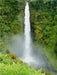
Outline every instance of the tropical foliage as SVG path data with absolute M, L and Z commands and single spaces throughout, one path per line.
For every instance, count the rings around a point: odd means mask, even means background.
M 49 52 L 48 54 L 52 55 L 50 56 L 53 57 L 55 59 L 57 59 L 57 0 L 38 0 L 34 1 L 32 0 L 32 2 L 30 2 L 31 17 L 31 24 L 32 34 L 35 41 L 39 41 L 37 42 L 40 43 L 44 45 L 45 45 L 45 47 L 49 50 L 45 51 L 47 50 L 44 51 Z M 53 61 L 56 63 L 57 61 Z
M 0 75 L 51 75 L 53 74 L 41 73 L 41 69 L 39 70 L 38 71 L 34 69 L 27 66 L 26 67 L 26 63 L 25 65 L 22 61 L 17 60 L 15 55 L 11 55 L 9 54 L 5 55 L 1 53 L 0 54 Z M 12 57 L 13 57 L 13 58 L 12 59 Z
M 23 15 L 20 15 L 20 13 L 24 14 L 22 13 L 24 9 L 24 6 L 23 2 L 19 2 L 16 0 L 1 0 L 0 3 L 0 34 L 1 32 L 0 36 L 2 36 L 6 33 L 9 33 L 7 34 L 12 33 L 16 33 L 14 34 L 19 33 L 20 29 L 21 31 L 22 21 Z M 18 17 L 22 16 L 21 17 L 21 18 Z M 21 5 L 22 3 L 22 7 Z M 18 18 L 19 18 L 19 19 L 18 20 Z
M 6 46 L 2 39 L 2 38 L 7 35 L 6 34 L 10 35 L 8 34 L 16 34 L 23 30 L 24 13 L 25 1 L 30 1 L 30 5 L 31 21 L 31 25 L 32 33 L 34 40 L 38 42 L 39 43 L 44 44 L 45 48 L 46 46 L 45 52 L 48 52 L 49 52 L 49 55 L 51 55 L 49 58 L 51 57 L 55 60 L 56 60 L 56 61 L 54 61 L 55 63 L 52 64 L 55 65 L 55 70 L 57 67 L 57 60 L 55 59 L 57 59 L 57 0 L 0 0 L 0 75 L 50 75 L 52 74 L 42 73 L 41 70 L 38 71 L 34 69 L 27 66 L 22 61 L 18 60 L 17 56 L 12 54 L 10 54 L 10 52 L 8 48 Z M 46 54 L 48 58 L 48 55 L 47 53 Z

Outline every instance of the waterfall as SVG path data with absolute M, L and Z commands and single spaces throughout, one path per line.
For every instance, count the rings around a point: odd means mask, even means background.
M 24 25 L 24 36 L 23 34 L 19 34 L 17 35 L 11 36 L 10 41 L 10 43 L 8 38 L 7 40 L 7 46 L 12 54 L 16 54 L 18 56 L 19 60 L 21 60 L 29 65 L 31 65 L 31 67 L 33 67 L 37 69 L 42 68 L 44 72 L 44 70 L 47 72 L 51 72 L 52 71 L 52 67 L 53 66 L 49 67 L 50 66 L 49 62 L 45 56 L 42 51 L 42 49 L 37 43 L 33 43 L 32 41 L 31 34 L 30 21 L 30 16 L 29 5 L 27 1 L 25 8 L 25 12 Z M 9 37 L 8 35 L 7 37 Z M 49 65 L 48 66 L 48 64 L 49 64 Z
M 30 44 L 31 44 L 31 40 L 30 27 L 30 16 L 29 7 L 28 3 L 26 3 L 25 10 L 25 33 L 24 31 L 25 37 L 25 51 L 28 51 L 28 54 L 25 54 L 28 56 L 30 53 L 30 47 L 31 49 Z
M 30 26 L 30 15 L 28 2 L 27 1 L 25 8 L 25 23 L 24 21 L 25 26 L 24 30 L 25 40 L 25 56 L 24 61 L 27 62 L 28 62 L 30 58 L 30 53 L 31 49 L 30 45 L 31 47 L 31 38 L 30 29 L 31 31 Z
M 27 1 L 25 8 L 25 20 L 24 25 L 25 23 L 24 32 L 25 44 L 25 48 L 24 57 L 23 61 L 28 63 L 32 61 L 31 55 L 30 52 L 31 54 L 32 44 L 31 46 L 32 43 L 31 34 L 30 21 L 30 16 L 29 5 Z

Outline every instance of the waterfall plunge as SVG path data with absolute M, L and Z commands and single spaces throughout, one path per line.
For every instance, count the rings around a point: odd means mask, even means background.
M 30 16 L 29 7 L 28 3 L 26 3 L 25 10 L 25 23 L 24 21 L 25 25 L 25 29 L 24 27 L 25 31 L 24 33 L 25 37 L 25 50 L 29 52 L 28 53 L 27 55 L 29 55 L 30 51 L 31 46 L 30 48 L 31 41 L 31 37 L 30 30 Z
M 27 1 L 25 8 L 25 23 L 24 21 L 25 26 L 24 30 L 25 42 L 25 49 L 23 61 L 27 63 L 29 63 L 34 62 L 33 57 L 32 59 L 30 52 L 31 54 L 32 44 L 31 34 L 30 23 L 30 15 L 28 2 Z

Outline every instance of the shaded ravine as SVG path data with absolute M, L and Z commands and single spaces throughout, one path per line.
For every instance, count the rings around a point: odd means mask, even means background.
M 55 73 L 53 71 L 53 69 L 51 65 L 49 65 L 47 58 L 45 56 L 42 51 L 41 47 L 39 45 L 35 45 L 32 41 L 31 35 L 30 22 L 30 16 L 29 7 L 28 3 L 26 3 L 25 10 L 25 19 L 24 26 L 25 24 L 24 30 L 24 34 L 19 35 L 21 34 L 13 36 L 12 36 L 10 40 L 12 42 L 8 42 L 8 45 L 7 45 L 10 50 L 13 54 L 16 54 L 19 58 L 21 60 L 29 65 L 30 65 L 35 68 L 37 69 L 41 68 L 44 69 L 42 70 L 46 72 Z M 54 74 L 54 75 L 55 75 L 56 74 Z

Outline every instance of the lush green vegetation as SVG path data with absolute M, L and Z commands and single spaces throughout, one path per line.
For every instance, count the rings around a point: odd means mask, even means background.
M 19 61 L 16 57 L 16 55 L 9 54 L 5 55 L 1 53 L 0 54 L 0 75 L 51 75 L 53 74 L 41 73 L 41 69 L 39 70 L 38 71 L 34 69 L 27 66 L 26 67 L 26 63 L 25 65 L 22 61 Z
M 19 60 L 17 56 L 12 54 L 11 55 L 7 47 L 6 49 L 6 46 L 5 46 L 3 41 L 1 39 L 0 41 L 0 75 L 53 75 L 51 74 L 48 73 L 48 74 L 44 72 L 43 74 L 41 71 L 41 69 L 39 70 L 38 71 L 33 68 L 28 67 L 26 64 Z
M 38 71 L 34 69 L 27 66 L 21 61 L 17 59 L 19 58 L 15 55 L 10 54 L 10 51 L 9 50 L 4 43 L 2 39 L 6 34 L 16 34 L 20 32 L 21 31 L 23 31 L 23 24 L 24 14 L 25 0 L 4 0 L 0 0 L 0 75 L 50 75 L 52 74 L 42 73 L 41 70 Z M 44 48 L 47 47 L 47 51 L 46 50 L 45 48 L 45 52 L 47 56 L 48 54 L 47 52 L 49 52 L 50 60 L 55 63 L 52 64 L 56 66 L 57 66 L 57 65 L 55 60 L 57 59 L 57 29 L 56 31 L 57 27 L 57 9 L 56 11 L 57 7 L 57 1 L 55 0 L 56 1 L 50 0 L 52 1 L 47 0 L 43 1 L 44 0 L 30 0 L 31 1 L 30 5 L 31 13 L 31 26 L 34 38 L 34 40 L 39 41 L 37 42 L 42 43 L 44 44 Z M 53 60 L 50 57 L 51 57 L 55 59 L 52 61 Z M 27 1 L 29 0 L 26 0 Z M 53 54 L 50 54 L 51 53 Z M 56 67 L 55 68 L 56 70 Z
M 24 5 L 25 6 L 23 2 L 19 2 L 16 0 L 1 0 L 0 3 L 0 34 L 1 32 L 0 36 L 2 36 L 6 33 L 10 34 L 11 33 L 15 33 L 13 34 L 20 33 L 18 32 L 22 30 L 22 26 L 23 22 L 22 21 L 24 20 L 22 20 L 24 13 L 23 14 L 24 9 Z M 21 5 L 22 5 L 22 6 L 21 7 Z
M 5 47 L 7 46 L 5 46 L 3 41 L 2 42 L 2 38 L 5 37 L 3 40 L 6 40 L 4 39 L 7 38 L 7 35 L 12 34 L 16 34 L 23 31 L 23 21 L 24 11 L 25 3 L 22 2 L 24 1 L 17 0 L 19 1 L 15 0 L 0 0 L 0 52 L 5 53 L 7 52 L 5 51 L 9 52 L 8 48 Z M 22 6 L 21 7 L 21 5 L 22 5 Z
M 7 48 L 2 40 L 2 37 L 4 41 L 6 37 L 7 39 L 7 35 L 12 34 L 16 34 L 20 32 L 21 31 L 22 33 L 23 29 L 23 21 L 24 11 L 25 3 L 22 2 L 24 1 L 17 0 L 19 1 L 15 0 L 0 0 L 0 52 L 5 53 L 7 52 L 8 54 L 9 52 L 8 48 Z M 22 5 L 22 6 L 21 7 L 21 5 Z M 5 38 L 4 39 L 4 37 L 5 37 Z
M 39 41 L 37 42 L 40 43 L 44 45 L 43 48 L 45 51 L 46 56 L 50 59 L 52 64 L 53 64 L 53 67 L 54 65 L 57 70 L 57 64 L 56 66 L 57 60 L 56 61 L 57 57 L 57 0 L 38 0 L 34 1 L 32 0 L 32 2 L 30 2 L 30 6 L 31 16 L 31 24 L 32 34 L 34 38 L 35 41 Z
M 25 3 L 21 2 L 23 1 L 8 0 L 0 0 L 0 75 L 34 75 L 32 74 L 37 75 L 45 75 L 45 73 L 41 73 L 41 70 L 37 71 L 35 69 L 31 68 L 30 68 L 23 63 L 22 61 L 18 60 L 17 56 L 15 55 L 10 54 L 10 52 L 2 40 L 2 37 L 4 37 L 6 33 L 7 34 L 13 34 L 11 33 L 15 34 L 20 32 L 18 31 L 21 31 L 23 28 L 22 24 L 23 26 L 23 20 L 22 20 L 24 13 L 23 14 Z

